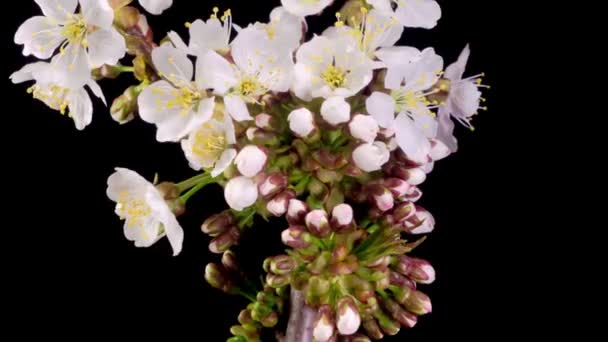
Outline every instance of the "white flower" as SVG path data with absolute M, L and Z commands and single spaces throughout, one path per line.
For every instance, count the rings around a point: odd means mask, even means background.
M 16 32 L 14 40 L 17 44 L 24 45 L 23 55 L 32 55 L 41 59 L 49 59 L 59 47 L 59 53 L 52 60 L 54 83 L 66 88 L 80 88 L 90 79 L 90 71 L 105 64 L 114 65 L 126 54 L 126 44 L 124 39 L 112 26 L 114 12 L 107 1 L 91 0 L 36 0 L 44 15 L 32 17 L 22 24 Z M 75 14 L 79 2 L 81 11 Z
M 152 14 L 157 15 L 159 15 L 164 11 L 171 7 L 173 3 L 173 0 L 139 0 L 140 5 L 147 11 Z
M 90 96 L 84 87 L 72 89 L 64 88 L 51 82 L 52 78 L 52 68 L 49 63 L 43 62 L 28 64 L 18 71 L 14 72 L 10 77 L 13 83 L 20 83 L 33 80 L 37 82 L 27 90 L 37 99 L 41 101 L 51 108 L 65 114 L 67 109 L 68 116 L 74 120 L 75 125 L 78 130 L 82 130 L 92 122 L 93 106 Z M 92 92 L 105 103 L 105 99 L 101 89 L 97 83 L 89 78 L 85 83 Z
M 379 127 L 377 122 L 371 115 L 356 114 L 352 120 L 349 124 L 349 129 L 351 134 L 354 138 L 359 139 L 367 143 L 371 143 L 375 141 L 379 131 Z
M 262 31 L 266 38 L 258 43 L 261 45 L 272 45 L 276 48 L 281 50 L 290 55 L 299 47 L 303 34 L 303 29 L 306 24 L 305 20 L 286 11 L 284 7 L 276 7 L 270 14 L 270 23 L 256 23 L 249 26 L 254 29 Z
M 368 0 L 366 1 L 380 11 L 386 14 L 393 15 L 401 25 L 408 27 L 430 29 L 436 26 L 437 22 L 441 17 L 441 9 L 438 3 L 434 0 Z
M 226 201 L 231 208 L 235 210 L 240 211 L 254 204 L 258 197 L 258 188 L 252 179 L 244 176 L 240 176 L 230 180 L 225 187 L 224 194 Z
M 368 12 L 363 9 L 363 18 L 360 27 L 353 27 L 345 25 L 341 20 L 334 26 L 327 29 L 323 32 L 323 36 L 335 39 L 341 36 L 349 40 L 351 45 L 356 47 L 366 54 L 371 59 L 375 59 L 378 49 L 394 46 L 401 37 L 404 30 L 403 26 L 398 24 L 395 19 L 375 9 Z M 374 63 L 376 68 L 382 67 L 382 63 Z
M 223 96 L 226 109 L 235 121 L 253 120 L 247 107 L 247 103 L 257 103 L 260 97 L 270 91 L 277 92 L 284 92 L 290 88 L 293 63 L 290 56 L 274 45 L 265 46 L 260 44 L 266 37 L 266 33 L 253 27 L 249 27 L 242 30 L 232 44 L 231 55 L 235 63 L 232 64 L 214 51 L 208 51 L 199 59 L 198 66 L 204 72 L 201 78 L 204 88 L 213 89 L 215 94 Z
M 353 46 L 348 37 L 339 35 L 338 37 L 332 38 L 317 36 L 299 48 L 296 55 L 295 76 L 292 88 L 296 96 L 303 100 L 309 101 L 313 98 L 320 97 L 328 98 L 334 96 L 350 97 L 368 85 L 373 75 L 373 63 L 362 51 Z
M 321 109 L 321 115 L 325 121 L 334 126 L 350 121 L 350 112 L 351 108 L 350 104 L 346 102 L 344 98 L 339 96 L 335 96 L 327 99 L 323 102 Z
M 296 16 L 302 17 L 317 14 L 321 12 L 333 2 L 333 0 L 281 0 L 282 4 L 287 11 Z
M 375 92 L 367 99 L 366 104 L 367 111 L 375 118 L 381 127 L 393 129 L 396 134 L 396 140 L 398 144 L 411 160 L 421 164 L 426 163 L 430 147 L 429 138 L 436 138 L 438 124 L 435 115 L 429 108 L 430 104 L 425 97 L 431 93 L 425 92 L 437 82 L 443 63 L 441 57 L 435 54 L 432 48 L 426 49 L 421 52 L 415 49 L 407 47 L 398 47 L 384 50 L 381 57 L 388 65 L 387 77 L 385 81 L 385 87 L 391 90 L 391 95 L 380 92 Z
M 268 157 L 266 153 L 256 145 L 248 145 L 241 149 L 237 156 L 235 160 L 235 164 L 240 173 L 244 176 L 249 177 L 253 177 L 262 171 L 267 161 Z
M 117 168 L 115 173 L 110 176 L 108 180 L 107 196 L 116 203 L 116 214 L 125 220 L 124 233 L 128 240 L 133 241 L 137 247 L 149 247 L 166 235 L 173 249 L 174 255 L 179 254 L 182 248 L 184 233 L 176 218 L 158 190 L 149 182 L 135 172 L 124 168 Z
M 219 9 L 214 7 L 212 16 L 206 21 L 198 19 L 191 23 L 188 23 L 190 40 L 187 46 L 180 37 L 173 31 L 169 32 L 169 36 L 172 42 L 179 48 L 190 54 L 200 57 L 210 50 L 215 51 L 221 54 L 227 54 L 230 50 L 230 43 L 233 30 L 232 16 L 230 10 L 226 10 L 222 16 L 218 18 Z
M 364 171 L 369 172 L 380 170 L 383 165 L 389 160 L 390 156 L 389 150 L 383 142 L 374 142 L 373 144 L 369 143 L 363 144 L 357 147 L 352 154 L 353 160 L 358 167 Z
M 449 83 L 443 87 L 447 88 L 448 95 L 445 103 L 441 105 L 438 112 L 439 118 L 439 130 L 437 138 L 447 145 L 449 149 L 454 153 L 457 149 L 457 141 L 453 134 L 454 124 L 450 118 L 451 117 L 467 127 L 473 129 L 470 121 L 471 117 L 476 114 L 480 107 L 481 93 L 478 88 L 487 86 L 481 84 L 481 78 L 483 74 L 462 79 L 469 58 L 470 52 L 468 44 L 464 49 L 456 62 L 447 67 L 444 76 Z
M 307 137 L 312 134 L 316 127 L 315 126 L 313 114 L 306 108 L 301 108 L 291 112 L 288 116 L 287 121 L 288 119 L 290 130 L 293 132 L 299 137 L 303 138 Z
M 198 170 L 214 167 L 211 173 L 212 177 L 216 177 L 228 168 L 238 153 L 234 148 L 229 147 L 236 142 L 232 120 L 228 117 L 224 122 L 214 119 L 209 120 L 191 133 L 188 138 L 181 141 L 181 145 L 190 165 L 193 169 Z
M 194 70 L 192 63 L 184 52 L 168 43 L 154 49 L 152 53 L 152 61 L 164 80 L 157 81 L 143 90 L 138 99 L 140 117 L 145 121 L 156 124 L 158 129 L 156 137 L 159 142 L 175 142 L 180 140 L 212 117 L 216 100 L 212 97 L 207 99 L 205 89 L 202 85 L 201 74 L 207 72 L 197 63 L 196 78 L 193 83 Z

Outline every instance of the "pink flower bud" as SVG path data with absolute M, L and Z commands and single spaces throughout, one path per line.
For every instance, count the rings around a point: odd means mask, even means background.
M 282 232 L 281 237 L 284 244 L 295 249 L 302 249 L 307 247 L 311 244 L 305 240 L 305 234 L 307 234 L 305 227 L 301 226 L 292 226 Z
M 396 224 L 397 223 L 402 223 L 413 216 L 416 212 L 416 206 L 411 202 L 402 202 L 397 205 L 394 209 L 392 213 L 393 218 Z
M 353 300 L 349 297 L 345 297 L 338 302 L 337 307 L 337 326 L 338 330 L 341 335 L 351 335 L 357 332 L 361 324 L 361 318 L 358 310 Z
M 372 203 L 374 204 L 376 208 L 382 212 L 386 212 L 394 207 L 394 199 L 392 193 L 388 189 L 383 186 L 375 184 L 375 185 L 369 186 L 369 189 Z
M 326 211 L 321 209 L 317 209 L 308 213 L 305 218 L 306 225 L 309 231 L 313 234 L 319 237 L 324 237 L 328 235 L 331 231 Z
M 332 209 L 331 225 L 336 231 L 340 231 L 348 227 L 352 226 L 354 219 L 354 214 L 353 210 L 351 206 L 343 203 L 336 206 Z
M 419 188 L 415 186 L 411 186 L 404 197 L 404 199 L 411 202 L 415 202 L 419 200 L 422 196 L 422 192 Z
M 399 258 L 399 262 L 395 266 L 396 270 L 400 273 L 408 277 L 414 281 L 418 283 L 425 284 L 429 284 L 435 281 L 435 270 L 429 262 L 425 260 L 414 258 L 404 255 Z
M 427 211 L 423 208 L 419 206 L 416 206 L 416 214 L 404 222 L 405 231 L 411 234 L 425 234 L 434 231 L 435 221 L 431 213 Z
M 287 190 L 275 196 L 272 200 L 267 203 L 267 210 L 272 214 L 277 217 L 283 216 L 287 212 L 288 208 L 289 202 L 292 199 L 296 196 L 295 192 L 292 190 Z
M 304 108 L 300 108 L 291 112 L 288 116 L 287 120 L 288 119 L 290 130 L 295 133 L 298 137 L 303 138 L 310 137 L 308 136 L 312 135 L 316 128 L 313 115 L 308 109 Z
M 394 198 L 398 199 L 401 198 L 406 195 L 409 190 L 410 186 L 411 185 L 407 182 L 399 178 L 388 178 L 383 181 L 383 185 L 391 191 L 394 197 Z
M 266 164 L 268 157 L 265 151 L 261 148 L 255 145 L 248 145 L 243 148 L 239 153 L 235 159 L 234 162 L 237 168 L 242 175 L 246 177 L 254 177 L 263 170 Z
M 334 324 L 332 319 L 331 308 L 327 305 L 322 305 L 318 310 L 318 315 L 316 321 L 314 325 L 313 332 L 314 339 L 319 342 L 327 342 L 331 339 L 334 334 L 335 330 Z
M 259 194 L 263 197 L 267 197 L 277 193 L 283 190 L 288 184 L 288 180 L 286 175 L 280 172 L 276 172 L 269 175 L 265 178 L 259 186 Z
M 287 216 L 288 222 L 292 225 L 301 225 L 305 223 L 305 217 L 309 210 L 307 204 L 297 199 L 293 199 L 289 201 Z
M 272 123 L 273 117 L 270 115 L 266 113 L 259 113 L 255 118 L 255 122 L 256 126 L 262 129 L 272 129 Z

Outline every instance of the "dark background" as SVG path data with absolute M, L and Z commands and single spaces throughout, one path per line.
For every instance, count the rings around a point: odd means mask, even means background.
M 206 284 L 202 277 L 205 264 L 219 259 L 207 251 L 208 238 L 198 230 L 204 218 L 225 207 L 220 188 L 208 188 L 192 200 L 187 214 L 181 221 L 186 233 L 183 253 L 173 258 L 166 238 L 149 249 L 138 249 L 123 237 L 122 224 L 113 213 L 113 204 L 105 196 L 106 180 L 115 166 L 132 168 L 151 180 L 157 171 L 162 180 L 181 180 L 193 175 L 178 144 L 162 144 L 155 142 L 155 127 L 137 120 L 122 127 L 114 122 L 100 102 L 96 103 L 93 123 L 83 132 L 76 131 L 72 121 L 49 109 L 26 93 L 27 85 L 12 85 L 4 80 L 3 163 L 9 174 L 5 179 L 5 199 L 9 204 L 5 217 L 3 238 L 5 299 L 3 307 L 10 308 L 9 322 L 23 337 L 38 336 L 86 339 L 102 336 L 145 338 L 166 335 L 175 340 L 224 341 L 246 300 L 222 294 Z M 423 48 L 432 45 L 448 64 L 455 60 L 466 43 L 471 43 L 472 55 L 468 73 L 485 72 L 492 89 L 486 92 L 489 109 L 475 119 L 476 132 L 458 129 L 461 151 L 439 163 L 422 188 L 424 195 L 420 203 L 436 216 L 436 230 L 415 254 L 431 261 L 437 269 L 437 282 L 424 288 L 432 297 L 435 312 L 420 319 L 418 326 L 385 341 L 419 341 L 455 339 L 493 340 L 514 332 L 521 323 L 520 314 L 526 305 L 516 293 L 526 283 L 519 280 L 521 265 L 516 259 L 524 237 L 511 234 L 521 228 L 513 200 L 521 190 L 514 184 L 521 162 L 519 147 L 522 143 L 513 103 L 516 64 L 523 60 L 519 46 L 522 36 L 505 23 L 521 20 L 521 12 L 508 1 L 468 0 L 443 0 L 443 17 L 435 31 L 406 29 L 401 44 Z M 171 28 L 185 36 L 184 22 L 208 17 L 212 7 L 231 8 L 237 24 L 266 20 L 271 9 L 279 4 L 279 0 L 237 1 L 178 1 L 161 17 L 148 17 L 158 39 Z M 12 41 L 13 33 L 24 20 L 40 13 L 33 1 L 12 1 L 3 25 L 5 78 L 28 61 Z M 280 221 L 269 225 L 262 222 L 245 238 L 239 252 L 250 266 L 259 268 L 265 255 L 280 253 L 279 232 L 283 227 Z M 100 82 L 109 102 L 130 83 L 128 74 L 119 80 Z M 319 17 L 309 18 L 310 32 L 318 33 L 335 21 L 333 8 Z

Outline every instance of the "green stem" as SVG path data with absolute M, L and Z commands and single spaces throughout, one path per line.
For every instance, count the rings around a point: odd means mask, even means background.
M 203 173 L 195 176 L 189 179 L 183 181 L 177 184 L 176 185 L 180 193 L 191 188 L 199 183 L 200 181 L 210 177 L 211 176 L 207 173 Z
M 122 73 L 127 72 L 131 72 L 131 73 L 135 71 L 134 67 L 132 66 L 125 66 L 119 65 L 115 67 L 117 68 L 116 69 Z
M 181 196 L 179 198 L 180 201 L 185 204 L 189 199 L 191 197 L 207 185 L 216 182 L 212 179 L 211 178 L 207 179 L 204 179 L 199 183 L 191 189 L 188 192 Z
M 248 293 L 240 288 L 237 287 L 235 290 L 236 293 L 244 297 L 252 302 L 256 302 L 257 300 L 256 296 L 252 295 L 253 294 Z

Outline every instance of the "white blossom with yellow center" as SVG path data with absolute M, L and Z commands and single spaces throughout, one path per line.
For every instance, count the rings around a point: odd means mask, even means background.
M 43 102 L 51 108 L 73 119 L 75 125 L 78 130 L 82 130 L 92 122 L 93 106 L 90 96 L 83 86 L 76 89 L 65 88 L 53 83 L 52 82 L 52 68 L 49 63 L 43 62 L 36 62 L 25 66 L 18 71 L 13 73 L 9 78 L 15 83 L 20 83 L 34 80 L 35 84 L 28 88 L 28 92 L 35 98 Z M 97 83 L 90 78 L 86 83 L 87 87 L 98 97 L 105 103 L 105 99 L 101 89 Z
M 400 24 L 407 27 L 431 29 L 436 26 L 437 22 L 441 17 L 441 9 L 437 1 L 433 0 L 367 0 L 368 3 L 378 10 L 387 15 L 393 16 Z
M 448 146 L 451 152 L 456 152 L 458 147 L 456 139 L 453 134 L 454 124 L 451 118 L 459 122 L 466 127 L 472 129 L 471 121 L 471 117 L 477 114 L 478 110 L 487 108 L 480 106 L 480 102 L 485 100 L 481 96 L 480 88 L 488 88 L 488 86 L 482 84 L 482 74 L 464 78 L 463 77 L 470 53 L 468 44 L 464 49 L 456 62 L 447 67 L 444 76 L 444 83 L 439 83 L 444 87 L 443 91 L 447 92 L 447 98 L 444 103 L 440 104 L 438 112 L 439 128 L 437 138 Z
M 182 140 L 181 144 L 185 155 L 188 160 L 191 167 L 196 170 L 207 169 L 212 169 L 211 176 L 215 177 L 222 173 L 231 165 L 237 154 L 237 150 L 231 147 L 236 141 L 232 119 L 227 115 L 222 121 L 221 118 L 214 118 L 205 123 L 192 132 L 187 139 Z
M 151 183 L 135 172 L 124 168 L 116 168 L 115 173 L 110 176 L 108 180 L 107 196 L 116 203 L 115 213 L 125 221 L 124 228 L 124 233 L 127 239 L 134 242 L 137 247 L 149 247 L 166 235 L 172 247 L 174 256 L 179 254 L 182 248 L 184 233 L 176 218 L 158 190 Z
M 371 59 L 376 59 L 376 52 L 380 49 L 391 47 L 400 39 L 404 29 L 395 19 L 375 9 L 369 11 L 365 8 L 361 8 L 362 16 L 361 24 L 357 27 L 353 27 L 346 25 L 340 13 L 336 14 L 338 20 L 334 26 L 329 28 L 324 31 L 323 36 L 332 38 L 345 37 L 350 40 L 352 45 L 355 46 L 365 53 Z M 384 67 L 383 63 L 375 63 L 376 68 Z
M 391 129 L 395 131 L 397 143 L 411 160 L 421 164 L 425 164 L 431 148 L 429 140 L 436 137 L 438 125 L 435 114 L 431 110 L 437 107 L 425 98 L 434 91 L 429 91 L 438 80 L 443 67 L 443 60 L 431 48 L 420 51 L 414 48 L 406 47 L 394 47 L 390 53 L 386 52 L 382 55 L 383 61 L 389 66 L 385 80 L 385 86 L 392 93 L 375 92 L 367 99 L 366 104 L 368 113 L 373 116 L 381 127 Z
M 14 40 L 16 44 L 24 45 L 23 55 L 32 55 L 41 59 L 47 59 L 52 57 L 58 49 L 58 54 L 52 59 L 53 73 L 53 82 L 65 88 L 79 88 L 85 85 L 89 78 L 91 70 L 105 64 L 114 65 L 126 54 L 126 44 L 124 39 L 112 26 L 114 13 L 107 1 L 91 0 L 36 0 L 44 15 L 32 17 L 23 23 L 16 32 Z M 80 12 L 75 12 L 80 3 Z
M 308 16 L 320 13 L 322 11 L 331 4 L 335 0 L 281 0 L 283 7 L 290 13 L 296 16 L 301 17 Z
M 247 106 L 248 103 L 259 103 L 260 98 L 269 92 L 286 92 L 291 84 L 293 64 L 290 54 L 284 52 L 284 48 L 274 45 L 263 44 L 267 38 L 266 32 L 251 26 L 241 30 L 231 45 L 231 54 L 234 64 L 214 51 L 209 51 L 200 58 L 198 65 L 204 72 L 201 78 L 203 86 L 208 89 L 212 89 L 215 94 L 223 97 L 227 113 L 236 121 L 245 121 L 253 119 Z
M 208 121 L 212 117 L 215 105 L 215 97 L 207 97 L 205 88 L 202 81 L 202 75 L 207 72 L 197 63 L 196 77 L 193 82 L 194 66 L 184 51 L 176 48 L 171 43 L 166 43 L 152 51 L 152 60 L 158 72 L 164 79 L 156 82 L 145 88 L 138 98 L 139 112 L 142 119 L 147 122 L 156 124 L 158 129 L 156 137 L 159 142 L 176 142 L 182 139 L 199 126 Z
M 305 101 L 318 97 L 328 98 L 334 96 L 349 97 L 355 94 L 369 84 L 373 75 L 373 63 L 361 50 L 353 46 L 350 38 L 343 35 L 338 35 L 334 37 L 317 36 L 301 46 L 296 53 L 295 77 L 292 89 L 297 97 Z

